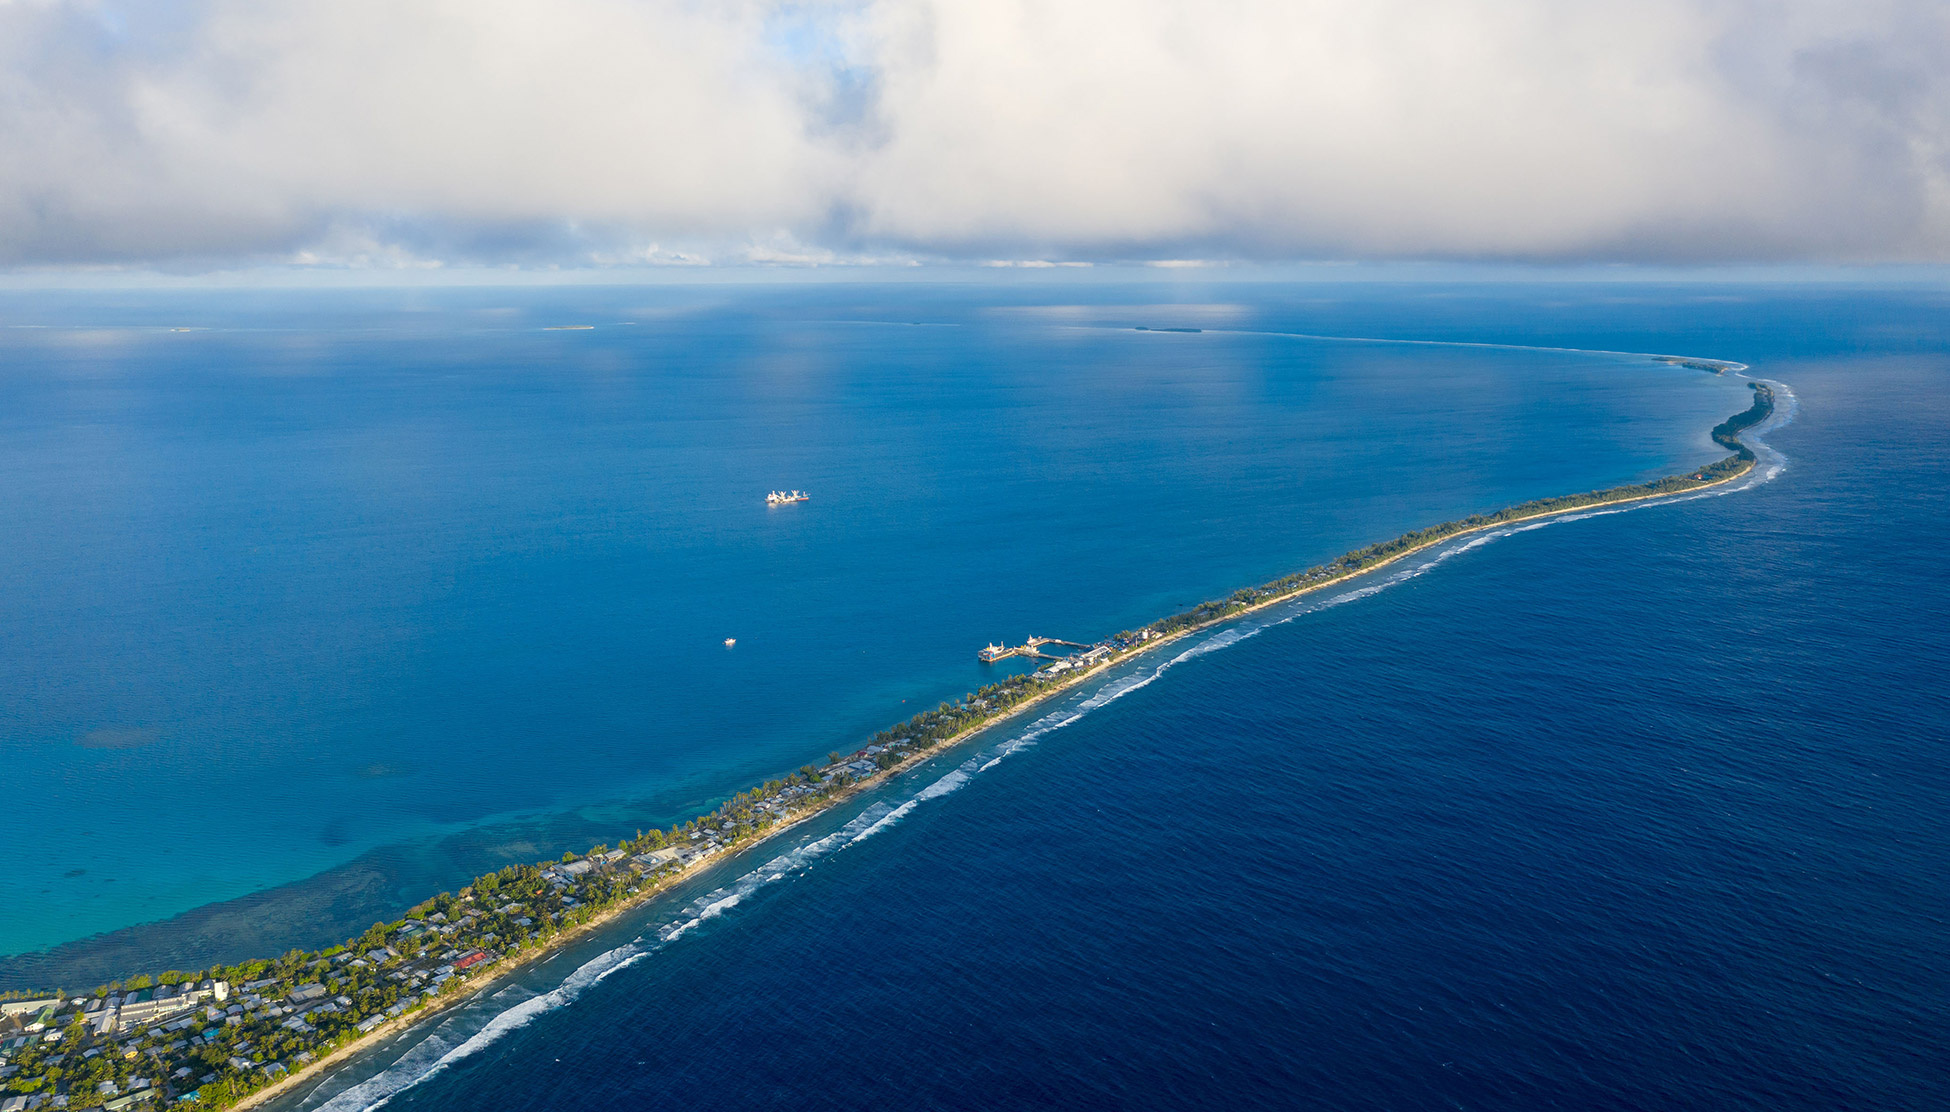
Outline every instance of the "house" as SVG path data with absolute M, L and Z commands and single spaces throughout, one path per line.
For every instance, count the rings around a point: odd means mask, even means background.
M 701 856 L 695 847 L 687 846 L 668 846 L 638 856 L 635 860 L 645 864 L 652 869 L 673 863 L 684 866 Z
M 111 1034 L 118 1029 L 119 1008 L 109 1007 L 90 1014 L 88 1018 L 92 1034 L 99 1038 Z
M 188 994 L 170 997 L 158 997 L 150 1000 L 125 1003 L 120 1011 L 117 1023 L 132 1028 L 142 1026 L 155 1019 L 189 1009 L 197 1003 L 197 995 L 193 991 Z
M 302 985 L 288 993 L 288 997 L 293 1003 L 303 1004 L 323 998 L 328 993 L 324 985 L 315 982 Z
M 582 876 L 593 870 L 593 863 L 586 859 L 559 864 L 556 868 L 559 873 L 569 876 Z
M 0 1019 L 3 1019 L 38 1011 L 50 1006 L 58 1006 L 62 1001 L 57 998 L 13 1001 L 0 1001 Z

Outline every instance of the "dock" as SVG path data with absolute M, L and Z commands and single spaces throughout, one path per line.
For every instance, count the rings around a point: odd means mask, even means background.
M 977 658 L 984 663 L 994 663 L 1011 657 L 1020 656 L 1042 660 L 1059 660 L 1063 657 L 1041 651 L 1043 645 L 1060 645 L 1085 650 L 1089 645 L 1057 638 L 1031 636 L 1023 645 L 1011 647 L 993 643 L 980 650 Z

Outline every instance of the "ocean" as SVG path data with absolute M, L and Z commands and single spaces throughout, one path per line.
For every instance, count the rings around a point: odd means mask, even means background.
M 541 858 L 678 816 L 983 681 L 974 648 L 1035 633 L 1089 640 L 1415 527 L 1516 501 L 1661 476 L 1717 457 L 1704 430 L 1746 404 L 1745 383 L 1618 352 L 1731 358 L 1793 388 L 1794 420 L 1764 434 L 1786 465 L 1748 490 L 1566 521 L 1452 548 L 1132 666 L 656 901 L 589 941 L 304 1088 L 286 1107 L 643 1107 L 709 1102 L 796 1107 L 1931 1107 L 1945 1082 L 1946 672 L 1943 493 L 1950 470 L 1943 295 L 1926 287 L 1017 284 L 1000 286 L 504 291 L 312 296 L 13 296 L 0 365 L 0 476 L 8 484 L 0 735 L 15 800 L 0 970 L 24 982 L 117 960 L 190 966 L 240 947 L 322 943 L 504 860 Z M 766 488 L 807 487 L 811 503 L 767 510 Z

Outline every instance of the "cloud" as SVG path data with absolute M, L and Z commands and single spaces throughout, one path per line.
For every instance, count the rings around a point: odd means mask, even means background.
M 411 268 L 450 262 L 595 266 L 702 260 L 795 264 L 895 258 L 1086 260 L 1360 258 L 1700 261 L 1749 260 L 1945 260 L 1950 248 L 1950 9 L 1916 0 L 1833 3 L 1691 0 L 1585 5 L 1529 0 L 538 0 L 194 0 L 177 4 L 0 0 L 0 264 L 236 265 L 239 261 Z
M 377 2 L 373 0 L 213 1 L 184 8 L 179 26 L 133 25 L 108 4 L 0 4 L 0 146 L 11 154 L 0 172 L 0 259 L 85 261 L 328 250 L 333 239 L 393 238 L 412 256 L 432 251 L 487 258 L 558 257 L 645 231 L 677 240 L 742 236 L 753 225 L 817 223 L 839 162 L 807 138 L 797 75 L 762 48 L 760 9 L 737 4 L 630 4 L 597 0 Z
M 1605 258 L 1943 256 L 1950 72 L 1935 61 L 1950 47 L 1942 5 L 1751 5 L 1674 0 L 1598 5 L 1461 0 L 1453 3 L 1121 0 L 1114 4 L 936 3 L 902 5 L 879 23 L 888 142 L 867 160 L 858 199 L 865 233 L 952 250 L 1018 242 L 1055 249 L 1279 256 Z

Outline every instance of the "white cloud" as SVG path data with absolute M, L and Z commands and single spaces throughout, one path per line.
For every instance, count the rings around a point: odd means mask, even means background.
M 1941 4 L 1751 5 L 1693 0 L 1578 5 L 1501 0 L 1312 0 L 1042 4 L 1030 1 L 887 3 L 878 18 L 889 142 L 866 160 L 859 199 L 866 232 L 947 247 L 1005 242 L 1145 253 L 1147 246 L 1222 246 L 1244 254 L 1502 256 L 1942 256 L 1947 241 L 1945 140 L 1950 138 L 1950 33 Z
M 0 1 L 0 263 L 124 262 L 192 264 L 306 258 L 348 265 L 419 266 L 442 260 L 588 265 L 726 260 L 806 264 L 932 257 L 1066 261 L 1325 257 L 1940 260 L 1950 254 L 1950 9 L 1920 1 L 1660 0 L 1608 5 L 1516 0 L 712 0 L 203 0 L 177 5 Z
M 84 258 L 279 250 L 302 246 L 349 221 L 463 254 L 557 252 L 610 242 L 630 229 L 683 240 L 743 235 L 752 225 L 821 220 L 839 162 L 806 139 L 796 78 L 762 47 L 760 10 L 747 5 L 632 4 L 601 0 L 430 0 L 426 2 L 217 0 L 192 6 L 189 26 L 115 32 L 106 5 L 10 5 L 0 11 L 0 138 L 10 156 L 0 171 L 0 256 Z

